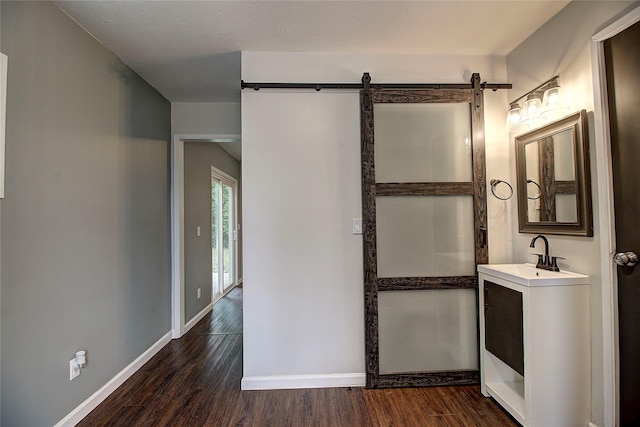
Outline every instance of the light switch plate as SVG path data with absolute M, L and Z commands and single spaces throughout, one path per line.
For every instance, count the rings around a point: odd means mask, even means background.
M 358 235 L 362 234 L 362 219 L 360 218 L 353 218 L 352 221 L 352 232 L 354 235 Z

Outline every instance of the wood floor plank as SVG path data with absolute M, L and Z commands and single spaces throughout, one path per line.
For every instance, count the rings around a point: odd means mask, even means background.
M 372 414 L 372 418 L 377 421 L 375 425 L 383 426 L 387 425 L 408 426 L 420 425 L 417 420 L 424 422 L 428 414 L 424 406 L 418 403 L 415 398 L 418 393 L 419 389 L 401 388 L 397 389 L 364 390 L 364 394 L 368 410 Z
M 473 426 L 490 427 L 497 425 L 518 425 L 511 417 L 501 410 L 496 411 L 496 405 L 494 401 L 485 397 L 481 394 L 478 386 L 467 386 L 463 387 L 452 387 L 446 390 L 446 395 L 449 403 L 454 409 L 455 413 L 460 414 L 465 418 L 469 419 Z M 445 390 L 438 390 L 444 400 Z
M 110 427 L 116 427 L 124 425 L 134 425 L 141 418 L 142 414 L 146 408 L 143 406 L 122 406 L 113 416 L 113 417 L 103 425 Z
M 447 415 L 443 415 L 433 416 L 428 417 L 428 425 L 435 427 L 469 427 L 475 424 L 468 424 L 468 420 L 466 420 L 462 417 L 458 415 L 452 414 Z
M 304 427 L 397 427 L 478 426 L 489 427 L 512 426 L 518 425 L 491 400 L 483 397 L 476 386 L 417 388 L 370 390 L 359 388 L 336 388 L 246 391 L 239 390 L 242 374 L 242 289 L 234 289 L 214 306 L 213 310 L 180 339 L 172 341 L 79 423 L 80 426 L 156 427 L 160 426 L 183 427 L 189 426 Z
M 230 334 L 234 333 L 238 334 L 242 334 L 242 295 L 241 290 L 235 289 L 215 304 L 215 308 L 212 313 L 204 318 L 188 332 L 192 335 L 207 334 Z

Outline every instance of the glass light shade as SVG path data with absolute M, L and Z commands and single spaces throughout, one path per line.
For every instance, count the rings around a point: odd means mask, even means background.
M 515 102 L 510 104 L 510 108 L 507 114 L 506 129 L 510 132 L 514 130 L 518 125 L 520 125 L 524 118 L 522 109 L 517 102 Z
M 544 100 L 543 104 L 547 107 L 551 107 L 557 105 L 560 101 L 560 91 L 559 87 L 553 87 L 548 89 L 547 89 L 544 94 Z
M 524 108 L 526 113 L 527 119 L 534 119 L 539 117 L 541 110 L 542 106 L 542 102 L 540 96 L 534 93 L 527 96 L 527 99 L 524 104 Z
M 567 109 L 566 101 L 562 95 L 560 88 L 557 81 L 553 81 L 545 91 L 543 99 L 543 105 L 541 113 L 544 116 L 548 118 L 554 116 L 559 116 L 565 113 Z

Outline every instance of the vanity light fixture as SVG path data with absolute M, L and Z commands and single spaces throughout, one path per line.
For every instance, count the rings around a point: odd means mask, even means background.
M 560 91 L 560 86 L 558 82 L 559 76 L 556 75 L 550 79 L 521 96 L 510 103 L 507 115 L 506 128 L 507 132 L 512 132 L 524 125 L 537 125 L 541 118 L 546 118 L 555 115 L 556 111 L 564 109 L 564 103 Z M 526 98 L 522 109 L 518 102 Z

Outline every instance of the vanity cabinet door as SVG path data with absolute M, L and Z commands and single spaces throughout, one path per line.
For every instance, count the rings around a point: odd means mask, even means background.
M 497 284 L 485 279 L 484 284 L 484 294 L 485 342 L 485 348 L 521 375 L 524 375 L 523 319 L 523 306 L 522 293 Z

